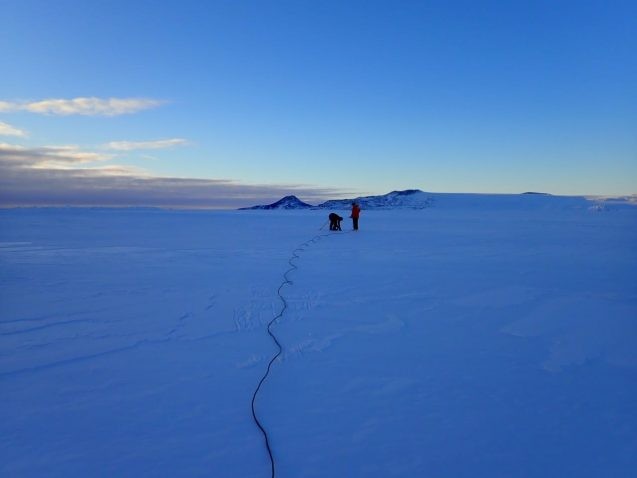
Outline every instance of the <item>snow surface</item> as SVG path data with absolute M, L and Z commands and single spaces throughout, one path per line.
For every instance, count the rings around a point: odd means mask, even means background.
M 359 233 L 334 233 L 305 248 L 283 292 L 290 306 L 274 330 L 284 346 L 283 358 L 276 363 L 257 400 L 257 412 L 270 434 L 279 477 L 633 477 L 637 462 L 637 208 L 598 209 L 593 203 L 527 196 L 514 200 L 486 196 L 477 202 L 461 195 L 437 197 L 433 207 L 421 210 L 363 211 Z M 251 419 L 251 396 L 275 348 L 264 328 L 282 307 L 276 294 L 293 249 L 320 233 L 328 211 L 230 211 L 226 212 L 94 209 L 17 209 L 0 211 L 0 477 L 268 477 L 270 470 L 262 436 Z

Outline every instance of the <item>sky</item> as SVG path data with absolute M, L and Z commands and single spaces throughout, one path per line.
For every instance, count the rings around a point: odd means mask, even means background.
M 292 193 L 309 202 L 415 188 L 435 192 L 519 193 L 531 190 L 563 195 L 625 195 L 637 193 L 637 3 L 633 1 L 373 1 L 85 1 L 0 0 L 0 205 L 132 205 L 229 208 L 270 202 Z

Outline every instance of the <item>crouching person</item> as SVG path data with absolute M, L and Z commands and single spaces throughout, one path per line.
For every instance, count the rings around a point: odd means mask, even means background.
M 344 218 L 334 213 L 330 213 L 328 217 L 329 217 L 330 224 L 329 229 L 332 231 L 341 231 L 341 224 L 340 224 L 343 219 Z

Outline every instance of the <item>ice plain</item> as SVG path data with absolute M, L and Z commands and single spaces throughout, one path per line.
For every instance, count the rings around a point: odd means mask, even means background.
M 257 410 L 271 436 L 278 477 L 630 477 L 637 466 L 637 207 L 591 202 L 581 198 L 440 195 L 429 209 L 363 211 L 359 233 L 319 231 L 328 211 L 186 211 L 153 209 L 45 208 L 0 210 L 0 475 L 15 477 L 269 477 L 269 463 L 261 435 L 250 417 L 250 398 L 275 348 L 264 328 L 282 307 L 276 292 L 294 249 L 319 235 L 326 235 L 303 248 L 283 292 L 290 307 L 273 328 L 285 348 L 257 400 Z

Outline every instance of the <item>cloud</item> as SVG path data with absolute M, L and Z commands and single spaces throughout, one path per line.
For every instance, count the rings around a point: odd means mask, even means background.
M 188 144 L 187 140 L 179 138 L 174 138 L 170 139 L 167 139 L 151 141 L 140 141 L 136 142 L 130 141 L 116 141 L 107 143 L 104 147 L 111 150 L 126 151 L 150 149 L 163 149 Z
M 333 197 L 343 195 L 342 191 L 299 185 L 266 185 L 244 184 L 236 181 L 223 179 L 202 179 L 167 177 L 157 177 L 144 170 L 116 165 L 105 165 L 84 167 L 85 164 L 110 158 L 110 156 L 82 150 L 76 146 L 57 146 L 30 148 L 0 143 L 0 206 L 146 206 L 202 208 L 234 208 L 274 202 L 287 194 L 295 194 L 310 203 L 318 203 Z
M 72 115 L 97 116 L 115 116 L 134 113 L 144 110 L 157 107 L 165 103 L 165 101 L 145 98 L 108 98 L 86 97 L 79 97 L 71 99 L 48 99 L 31 102 L 14 102 L 0 101 L 0 112 L 6 112 L 25 111 L 38 114 L 67 116 Z
M 79 146 L 73 145 L 49 146 L 30 148 L 4 143 L 0 143 L 0 164 L 2 167 L 21 168 L 40 168 L 67 169 L 82 164 L 111 160 L 114 155 L 82 150 Z
M 0 136 L 6 136 L 27 137 L 28 133 L 25 131 L 17 128 L 7 123 L 0 121 Z

